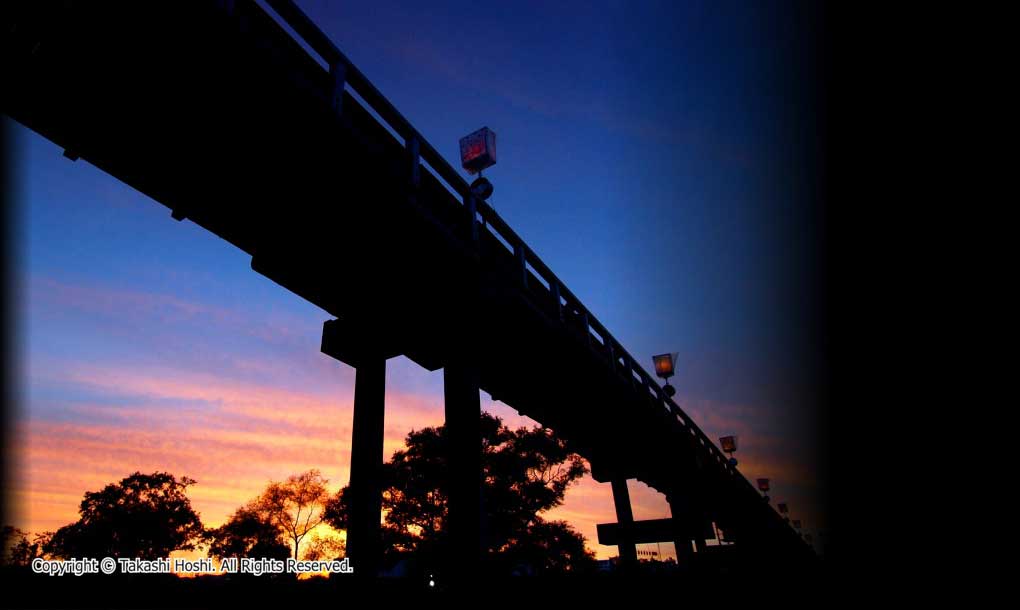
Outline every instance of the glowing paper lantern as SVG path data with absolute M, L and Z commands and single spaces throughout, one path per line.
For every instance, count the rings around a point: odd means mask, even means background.
M 758 489 L 763 492 L 768 492 L 770 488 L 770 480 L 767 478 L 758 478 L 757 483 Z
M 668 380 L 675 372 L 674 367 L 675 361 L 678 354 L 674 353 L 672 354 L 664 354 L 653 356 L 653 362 L 656 375 L 661 378 Z M 668 382 L 664 385 L 663 390 L 667 396 L 671 397 L 675 395 L 675 389 Z
M 460 139 L 460 148 L 462 167 L 473 175 L 496 163 L 496 134 L 487 127 L 484 127 Z
M 720 442 L 722 450 L 727 453 L 734 453 L 737 449 L 737 440 L 736 436 L 726 436 L 720 438 Z
M 667 354 L 653 356 L 653 361 L 656 375 L 661 378 L 668 378 L 674 375 L 675 369 L 675 358 L 677 354 Z

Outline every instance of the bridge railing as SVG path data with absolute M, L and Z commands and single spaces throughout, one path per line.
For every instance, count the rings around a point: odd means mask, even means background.
M 455 191 L 456 199 L 463 202 L 469 216 L 473 242 L 477 243 L 478 218 L 483 221 L 482 226 L 494 231 L 511 249 L 516 259 L 520 277 L 527 278 L 530 269 L 546 283 L 554 303 L 558 319 L 565 324 L 569 316 L 580 321 L 584 340 L 592 350 L 608 358 L 611 368 L 636 388 L 641 388 L 685 429 L 723 471 L 742 480 L 750 487 L 750 482 L 728 464 L 728 460 L 715 444 L 680 408 L 651 377 L 551 270 L 488 204 L 473 197 L 466 181 L 446 160 L 376 88 L 313 21 L 291 0 L 262 0 L 328 65 L 334 88 L 333 94 L 334 104 L 342 97 L 345 85 L 350 87 L 390 128 L 402 138 L 410 156 L 412 172 L 416 179 L 420 161 L 425 161 L 442 180 Z

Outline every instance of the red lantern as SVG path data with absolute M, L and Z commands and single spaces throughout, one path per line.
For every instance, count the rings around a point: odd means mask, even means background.
M 767 478 L 758 478 L 757 483 L 758 489 L 763 492 L 768 492 L 770 488 L 770 480 Z
M 737 436 L 726 436 L 720 438 L 720 442 L 722 450 L 727 453 L 734 453 L 737 449 Z
M 487 127 L 482 128 L 460 139 L 460 148 L 462 167 L 473 175 L 496 163 L 496 134 Z
M 661 378 L 666 379 L 674 375 L 674 371 L 676 354 L 667 353 L 659 355 L 653 356 L 653 361 L 656 375 Z

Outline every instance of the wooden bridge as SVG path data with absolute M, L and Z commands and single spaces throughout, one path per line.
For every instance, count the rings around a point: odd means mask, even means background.
M 402 354 L 429 370 L 444 369 L 446 421 L 451 443 L 449 506 L 452 562 L 469 574 L 480 552 L 480 490 L 479 389 L 550 428 L 590 462 L 595 480 L 612 482 L 618 525 L 599 527 L 603 542 L 619 544 L 622 561 L 636 561 L 635 541 L 675 541 L 680 563 L 691 560 L 692 546 L 703 551 L 714 521 L 745 562 L 812 561 L 814 552 L 726 459 L 724 455 L 525 242 L 486 204 L 473 198 L 465 181 L 291 0 L 223 0 L 216 2 L 10 2 L 3 5 L 3 112 L 64 148 L 70 160 L 83 159 L 168 207 L 174 220 L 190 220 L 252 255 L 251 268 L 336 317 L 324 324 L 321 351 L 357 368 L 351 478 L 352 512 L 348 551 L 356 570 L 372 572 L 378 564 L 385 359 Z M 634 524 L 626 484 L 632 477 L 667 495 L 672 519 Z

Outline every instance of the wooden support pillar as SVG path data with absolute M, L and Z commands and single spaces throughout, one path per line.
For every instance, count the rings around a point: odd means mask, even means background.
M 667 501 L 670 506 L 672 519 L 677 523 L 676 534 L 674 540 L 677 562 L 681 567 L 690 565 L 691 558 L 693 554 L 691 532 L 696 530 L 692 530 L 689 512 L 682 502 L 677 493 L 667 495 Z
M 691 552 L 691 542 L 693 538 L 695 550 L 699 553 L 704 552 L 706 548 L 706 516 L 696 486 L 692 486 L 688 481 L 688 484 L 678 485 L 678 489 L 667 495 L 667 500 L 670 506 L 672 518 L 677 522 L 679 531 L 685 538 L 673 541 L 677 548 L 677 561 L 681 563 L 682 551 L 689 556 Z
M 634 542 L 632 530 L 634 521 L 626 479 L 621 477 L 614 477 L 611 482 L 617 519 L 621 529 L 620 541 L 618 546 L 621 562 L 628 564 L 637 564 L 636 546 Z
M 382 555 L 380 531 L 382 488 L 381 474 L 383 461 L 385 373 L 385 358 L 381 356 L 359 358 L 357 368 L 353 420 L 350 489 L 350 504 L 351 510 L 347 541 L 347 554 L 351 559 L 355 574 L 371 579 L 378 573 Z
M 706 551 L 707 546 L 706 539 L 700 534 L 694 539 L 695 547 L 698 553 L 702 553 Z
M 479 375 L 476 360 L 479 354 L 471 353 L 469 341 L 458 341 L 449 354 L 444 371 L 445 412 L 449 467 L 448 512 L 449 545 L 446 551 L 446 565 L 450 572 L 445 576 L 449 580 L 469 584 L 483 554 L 481 531 L 481 446 Z

